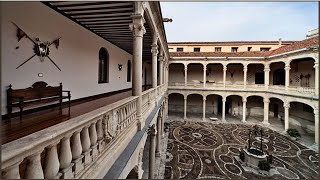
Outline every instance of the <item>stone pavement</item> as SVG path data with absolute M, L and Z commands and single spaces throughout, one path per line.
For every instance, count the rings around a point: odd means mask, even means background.
M 234 157 L 238 156 L 241 148 L 245 148 L 247 144 L 248 134 L 248 128 L 252 126 L 251 122 L 245 123 L 232 123 L 230 118 L 226 118 L 228 123 L 210 122 L 199 122 L 200 119 L 190 119 L 186 121 L 170 116 L 170 128 L 168 136 L 167 152 L 161 152 L 166 154 L 164 179 L 168 179 L 189 178 L 187 179 L 210 178 L 248 178 L 246 179 L 274 178 L 278 179 L 289 178 L 299 179 L 304 178 L 314 178 L 318 176 L 319 160 L 319 155 L 315 151 L 311 150 L 300 144 L 277 132 L 265 127 L 265 134 L 264 138 L 267 142 L 263 144 L 263 149 L 269 152 L 273 157 L 273 162 L 272 166 L 276 169 L 278 173 L 274 174 L 270 177 L 265 177 L 261 175 L 245 171 Z M 257 140 L 253 140 L 252 146 L 258 146 Z M 158 178 L 162 178 L 161 168 L 159 170 Z M 160 167 L 163 167 L 163 162 L 161 162 Z

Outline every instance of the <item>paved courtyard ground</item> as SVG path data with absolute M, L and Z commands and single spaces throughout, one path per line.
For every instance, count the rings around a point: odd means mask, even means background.
M 248 137 L 248 129 L 253 125 L 249 124 L 221 123 L 200 122 L 190 121 L 171 121 L 168 135 L 167 150 L 163 160 L 165 165 L 164 174 L 164 179 L 175 179 L 182 178 L 191 179 L 214 178 L 240 178 L 257 179 L 266 178 L 279 179 L 288 178 L 292 179 L 305 178 L 318 178 L 319 154 L 312 150 L 296 142 L 291 140 L 277 132 L 265 127 L 264 127 L 266 143 L 263 144 L 263 149 L 273 156 L 273 162 L 272 166 L 276 169 L 275 173 L 270 177 L 266 177 L 246 171 L 235 158 L 240 152 L 241 148 L 246 148 Z M 251 145 L 258 147 L 260 144 L 258 140 L 254 140 Z

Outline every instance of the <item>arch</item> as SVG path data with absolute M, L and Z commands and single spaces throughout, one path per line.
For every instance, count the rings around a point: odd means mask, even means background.
M 187 101 L 186 108 L 186 115 L 189 119 L 189 117 L 197 118 L 202 117 L 203 113 L 203 95 L 198 93 L 191 93 L 187 95 L 187 98 L 186 103 Z
M 184 84 L 185 78 L 185 72 L 184 67 L 185 67 L 183 63 L 170 63 L 168 68 L 168 72 L 169 78 L 168 80 L 170 85 L 175 85 L 177 84 L 175 83 L 179 83 L 177 85 L 181 84 Z
M 270 67 L 269 82 L 270 85 L 285 85 L 285 72 L 284 67 L 285 69 L 285 63 L 281 61 L 279 62 L 274 62 L 270 63 Z
M 258 94 L 249 93 L 251 94 L 246 97 L 248 99 L 250 97 L 261 97 L 263 100 L 265 97 L 265 96 Z
M 315 60 L 313 58 L 307 57 L 303 57 L 299 58 L 293 59 L 290 61 L 290 86 L 303 87 L 314 87 L 315 85 L 315 75 L 314 64 Z
M 305 104 L 313 108 L 314 110 L 315 108 L 315 104 L 319 102 L 318 101 L 315 103 L 311 100 L 299 98 L 294 98 L 290 97 L 289 99 L 288 97 L 288 101 L 291 105 L 291 103 L 296 102 L 300 103 Z
M 223 96 L 219 94 L 207 94 L 206 97 L 206 106 L 205 111 L 206 117 L 211 117 L 220 118 L 222 114 L 222 100 Z
M 190 93 L 186 95 L 187 97 L 191 95 L 199 95 L 203 97 L 204 97 L 202 94 L 193 92 L 191 93 Z
M 315 118 L 314 111 L 318 109 L 316 109 L 310 105 L 302 102 L 297 101 L 293 100 L 295 101 L 290 101 L 289 116 L 289 128 L 294 128 L 298 130 L 302 136 L 308 136 L 315 140 L 315 132 L 319 129 L 316 129 L 315 124 Z
M 108 83 L 109 81 L 109 54 L 106 48 L 102 47 L 99 51 L 99 62 L 98 79 L 98 83 Z
M 136 165 L 129 173 L 126 178 L 127 179 L 139 179 L 139 175 L 137 171 L 138 167 Z
M 260 122 L 262 122 L 264 119 L 264 97 L 259 95 L 253 94 L 255 95 L 249 94 L 251 95 L 247 97 L 246 110 L 247 121 Z
M 131 73 L 132 75 L 131 71 L 132 67 L 131 69 L 131 62 L 129 59 L 127 62 L 127 82 L 131 82 Z
M 177 92 L 173 92 L 169 94 L 168 95 L 168 115 L 172 116 L 183 117 L 184 109 L 184 97 L 186 97 L 182 94 Z
M 226 115 L 228 115 L 228 114 L 234 117 L 237 117 L 241 119 L 242 115 L 243 108 L 243 96 L 242 96 L 238 94 L 229 94 L 226 96 L 225 111 Z

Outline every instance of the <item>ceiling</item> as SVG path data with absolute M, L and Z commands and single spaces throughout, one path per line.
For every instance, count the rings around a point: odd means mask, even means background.
M 120 1 L 101 1 L 97 2 L 91 1 L 87 2 L 83 1 L 47 1 L 43 3 L 61 14 L 106 40 L 129 53 L 132 54 L 133 42 L 132 33 L 129 28 L 129 24 L 133 22 L 131 16 L 134 11 L 134 2 Z M 152 57 L 151 50 L 152 39 L 152 35 L 150 27 L 148 21 L 149 21 L 147 17 L 145 17 L 146 21 L 145 26 L 146 32 L 143 38 L 143 61 L 150 61 Z

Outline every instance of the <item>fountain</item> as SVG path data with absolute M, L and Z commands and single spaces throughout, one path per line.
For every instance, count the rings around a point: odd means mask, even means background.
M 240 156 L 236 157 L 236 158 L 244 168 L 245 169 L 252 172 L 253 171 L 259 173 L 257 174 L 261 174 L 269 176 L 270 174 L 269 172 L 271 168 L 272 158 L 272 156 L 268 154 L 270 153 L 264 151 L 263 148 L 263 143 L 267 143 L 268 141 L 269 140 L 263 138 L 264 133 L 262 128 L 260 128 L 256 125 L 249 129 L 249 131 L 248 146 L 240 151 Z M 252 140 L 252 138 L 254 138 L 259 141 L 260 141 L 260 148 L 251 146 Z

